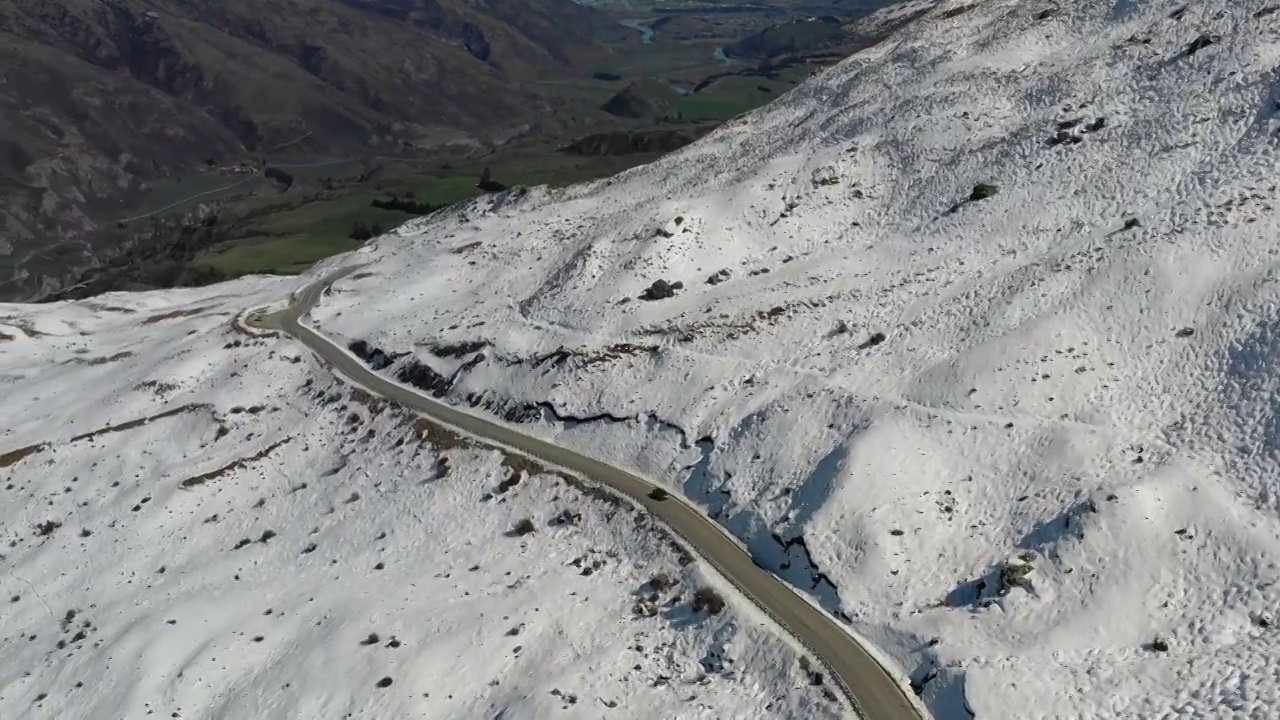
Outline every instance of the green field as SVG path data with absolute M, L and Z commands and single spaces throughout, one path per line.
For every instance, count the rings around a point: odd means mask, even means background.
M 360 243 L 346 238 L 324 238 L 306 235 L 293 235 L 275 238 L 263 238 L 240 241 L 220 251 L 208 254 L 194 261 L 195 265 L 213 268 L 230 277 L 259 273 L 282 274 L 296 274 L 304 271 L 314 263 L 324 258 L 358 247 Z
M 603 72 L 622 76 L 624 83 L 641 78 L 667 75 L 691 70 L 706 71 L 707 75 L 721 65 L 713 56 L 718 43 L 667 43 L 659 42 L 652 45 L 641 46 L 624 54 L 618 55 L 615 59 L 592 68 L 592 73 Z
M 794 87 L 797 77 L 803 77 L 803 71 L 784 71 L 778 79 L 747 76 L 729 76 L 718 80 L 699 92 L 684 96 L 676 106 L 684 120 L 726 120 L 765 105 Z
M 447 206 L 481 193 L 475 186 L 482 165 L 457 170 L 465 174 L 439 175 L 420 174 L 408 169 L 394 169 L 377 182 L 334 191 L 331 196 L 291 205 L 273 198 L 274 205 L 256 208 L 237 228 L 236 238 L 217 245 L 191 261 L 193 267 L 214 269 L 230 277 L 259 273 L 294 274 L 304 271 L 317 260 L 361 246 L 362 242 L 349 238 L 353 228 L 360 224 L 377 232 L 386 232 L 415 217 L 407 212 L 371 207 L 372 199 L 411 194 L 414 201 Z M 605 176 L 629 167 L 634 160 L 611 158 L 582 158 L 545 151 L 509 157 L 492 169 L 494 179 L 507 185 L 541 185 L 562 186 Z

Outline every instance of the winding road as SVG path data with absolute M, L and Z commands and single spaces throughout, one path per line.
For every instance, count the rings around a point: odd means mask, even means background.
M 348 350 L 302 322 L 331 283 L 356 269 L 350 266 L 300 290 L 286 309 L 254 321 L 261 327 L 281 330 L 300 341 L 329 364 L 371 392 L 481 440 L 536 458 L 626 495 L 678 534 L 688 546 L 813 654 L 853 704 L 857 714 L 869 720 L 930 720 L 928 715 L 900 683 L 840 623 L 801 597 L 796 591 L 756 564 L 739 542 L 687 500 L 673 493 L 658 501 L 649 495 L 658 485 L 628 471 L 533 436 L 516 427 L 449 405 L 373 372 Z

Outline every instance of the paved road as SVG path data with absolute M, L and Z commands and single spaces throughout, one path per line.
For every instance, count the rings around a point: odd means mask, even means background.
M 706 561 L 740 589 L 755 604 L 783 626 L 824 664 L 863 716 L 871 720 L 927 720 L 895 681 L 837 621 L 799 597 L 793 589 L 754 563 L 746 551 L 719 526 L 676 494 L 659 501 L 648 497 L 655 484 L 629 472 L 522 432 L 518 428 L 450 406 L 370 371 L 360 360 L 321 334 L 298 321 L 312 309 L 330 283 L 355 269 L 350 267 L 299 291 L 290 307 L 259 322 L 279 328 L 298 339 L 330 364 L 374 393 L 484 440 L 494 442 L 569 470 L 629 496 L 679 534 Z

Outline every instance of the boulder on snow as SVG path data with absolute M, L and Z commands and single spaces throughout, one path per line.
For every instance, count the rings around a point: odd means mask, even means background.
M 991 197 L 997 194 L 999 190 L 998 186 L 992 184 L 982 183 L 975 185 L 969 197 L 969 201 L 980 201 Z
M 858 347 L 859 350 L 865 350 L 882 344 L 886 339 L 886 335 L 882 332 L 875 332 L 862 343 Z
M 1028 591 L 1033 591 L 1033 584 L 1029 576 L 1035 569 L 1031 562 L 1019 559 L 1006 562 L 1000 569 L 1000 576 L 1001 586 L 999 590 L 1000 597 L 1006 595 L 1014 588 L 1021 588 Z
M 653 301 L 666 299 L 674 296 L 677 290 L 683 289 L 683 282 L 679 281 L 671 283 L 663 279 L 658 279 L 647 288 L 640 296 L 641 299 Z

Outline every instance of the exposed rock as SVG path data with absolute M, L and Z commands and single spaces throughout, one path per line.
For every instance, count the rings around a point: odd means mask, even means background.
M 1066 144 L 1077 144 L 1083 141 L 1082 137 L 1067 130 L 1059 130 L 1056 134 L 1050 137 L 1047 143 L 1050 147 Z
M 480 27 L 470 22 L 463 22 L 460 27 L 460 31 L 465 49 L 475 58 L 486 63 L 490 61 L 492 50 L 491 46 Z
M 880 345 L 886 340 L 886 335 L 882 332 L 877 332 L 872 334 L 869 338 L 858 346 L 858 350 L 863 350 Z
M 653 301 L 665 299 L 673 297 L 677 290 L 683 289 L 683 283 L 678 281 L 674 284 L 662 279 L 658 279 L 653 283 L 640 295 L 640 299 Z
M 942 13 L 941 17 L 947 19 L 953 18 L 966 13 L 972 10 L 976 7 L 976 4 L 966 4 L 953 7 L 946 10 Z
M 1218 41 L 1218 37 L 1205 34 L 1201 34 L 1192 41 L 1180 55 L 1180 57 L 1189 57 L 1214 44 Z
M 447 393 L 452 386 L 452 381 L 429 367 L 415 361 L 409 361 L 396 374 L 397 379 L 401 381 L 428 392 L 436 397 L 440 397 Z
M 56 530 L 62 526 L 61 522 L 53 520 L 46 520 L 46 521 L 39 523 L 35 526 L 36 535 L 40 537 L 46 537 L 52 535 Z
M 710 132 L 716 126 L 712 124 L 703 124 L 691 127 L 659 128 L 636 130 L 621 130 L 594 134 L 582 137 L 560 150 L 566 153 L 585 156 L 616 156 L 645 153 L 662 154 L 668 153 L 690 144 Z
M 692 608 L 695 612 L 699 612 L 705 609 L 709 614 L 713 615 L 717 614 L 723 610 L 725 606 L 725 602 L 722 596 L 715 589 L 708 587 L 701 587 L 693 594 Z
M 973 202 L 984 200 L 994 196 L 998 193 L 999 189 L 995 184 L 980 183 L 975 185 L 968 199 Z
M 811 183 L 816 187 L 822 187 L 831 186 L 839 184 L 841 179 L 838 171 L 835 167 L 829 166 L 824 166 L 813 171 L 811 175 Z
M 1036 568 L 1029 562 L 1018 560 L 1006 562 L 1003 566 L 1000 573 L 1001 586 L 998 592 L 1002 596 L 1007 594 L 1014 588 L 1020 588 L 1030 591 L 1032 586 L 1029 576 Z
M 651 79 L 643 79 L 630 84 L 607 101 L 600 109 L 614 116 L 631 119 L 660 120 L 674 115 L 675 92 L 666 83 Z

